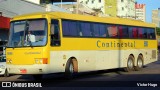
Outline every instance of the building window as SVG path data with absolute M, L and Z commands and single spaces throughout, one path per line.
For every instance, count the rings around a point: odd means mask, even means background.
M 101 0 L 99 0 L 99 3 L 101 3 Z
M 121 2 L 124 2 L 124 0 L 121 0 Z
M 122 7 L 122 11 L 124 11 L 124 7 Z
M 92 0 L 92 5 L 94 2 L 94 0 Z

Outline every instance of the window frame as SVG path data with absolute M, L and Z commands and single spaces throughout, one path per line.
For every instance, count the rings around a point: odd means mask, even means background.
M 50 25 L 50 36 L 49 34 L 50 38 L 50 46 L 53 47 L 60 47 L 61 45 L 61 30 L 60 31 L 61 20 L 57 19 L 51 19 L 50 22 L 51 20 Z M 59 42 L 60 44 L 58 45 L 52 45 L 52 41 L 51 37 L 52 33 L 51 32 L 52 24 L 52 20 L 54 20 L 58 21 L 58 25 L 59 37 Z

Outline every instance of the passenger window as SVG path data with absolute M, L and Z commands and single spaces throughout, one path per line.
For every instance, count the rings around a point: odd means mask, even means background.
M 155 34 L 155 30 L 150 28 L 149 29 L 148 27 L 147 32 L 148 39 L 155 39 L 156 38 Z
M 113 38 L 117 38 L 118 37 L 118 33 L 117 26 L 115 25 L 107 25 L 107 26 L 109 37 Z
M 142 28 L 138 28 L 138 36 L 141 40 L 143 37 L 143 29 Z
M 66 36 L 79 36 L 78 31 L 78 26 L 77 28 L 78 24 L 77 26 L 77 21 L 76 21 L 62 20 L 64 21 L 62 21 L 63 31 L 63 35 Z
M 141 39 L 147 39 L 147 30 L 146 32 L 145 28 L 138 28 L 138 37 Z
M 60 36 L 59 25 L 59 21 L 57 20 L 51 20 L 51 46 L 60 46 L 61 45 L 60 40 Z
M 128 27 L 126 26 L 118 26 L 119 36 L 119 38 L 128 38 L 129 34 L 128 36 Z
M 99 25 L 100 24 L 94 23 L 93 26 L 93 36 L 95 37 L 99 37 L 100 36 Z
M 92 35 L 91 27 L 91 23 L 85 22 L 80 22 L 80 36 L 85 37 L 91 37 Z
M 106 30 L 105 27 L 106 29 L 105 24 L 95 23 L 93 25 L 93 36 L 96 37 L 106 37 L 107 36 L 106 34 Z
M 101 24 L 99 25 L 100 33 L 100 37 L 107 37 L 108 36 L 106 32 L 106 24 Z
M 138 38 L 138 31 L 136 27 L 129 27 L 128 31 L 129 29 L 129 37 L 132 38 Z

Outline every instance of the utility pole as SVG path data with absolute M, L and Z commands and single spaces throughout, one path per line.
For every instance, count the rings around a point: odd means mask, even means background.
M 64 1 L 61 0 L 61 9 L 62 7 L 62 2 Z
M 77 7 L 76 12 L 78 15 L 79 7 L 79 0 L 77 0 L 77 6 L 76 9 Z

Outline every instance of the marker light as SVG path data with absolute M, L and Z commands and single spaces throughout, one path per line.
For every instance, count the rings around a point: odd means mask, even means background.
M 35 64 L 48 64 L 48 59 L 46 58 L 36 58 L 35 60 Z

